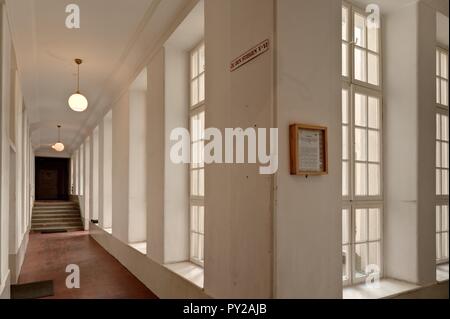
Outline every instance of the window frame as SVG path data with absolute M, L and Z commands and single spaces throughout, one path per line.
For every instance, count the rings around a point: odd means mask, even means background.
M 348 124 L 344 125 L 343 117 L 341 121 L 342 135 L 344 126 L 348 126 L 348 135 L 347 140 L 349 156 L 348 160 L 344 160 L 344 154 L 341 155 L 342 171 L 342 178 L 344 178 L 343 172 L 344 162 L 348 162 L 349 164 L 347 175 L 348 177 L 348 196 L 342 195 L 342 215 L 345 210 L 349 210 L 348 231 L 349 244 L 342 244 L 342 251 L 344 254 L 344 247 L 348 245 L 349 247 L 350 258 L 349 263 L 350 273 L 348 279 L 343 279 L 343 286 L 355 285 L 365 281 L 368 275 L 357 278 L 355 273 L 356 261 L 355 255 L 356 251 L 355 234 L 356 230 L 355 223 L 355 213 L 357 209 L 379 209 L 380 239 L 372 242 L 379 242 L 380 266 L 380 279 L 384 274 L 384 215 L 384 154 L 383 150 L 384 140 L 383 113 L 384 115 L 383 90 L 383 78 L 382 69 L 383 63 L 382 56 L 383 52 L 382 47 L 382 23 L 379 28 L 377 41 L 378 52 L 373 51 L 368 48 L 368 30 L 366 25 L 365 30 L 365 36 L 366 42 L 364 47 L 357 46 L 354 42 L 355 38 L 354 34 L 355 30 L 354 19 L 355 12 L 367 18 L 367 13 L 363 10 L 347 1 L 342 1 L 342 8 L 346 8 L 349 14 L 347 23 L 348 41 L 345 41 L 343 35 L 341 35 L 341 42 L 349 45 L 347 49 L 348 59 L 347 63 L 348 67 L 348 77 L 344 76 L 341 66 L 342 92 L 347 89 L 348 111 Z M 379 179 L 380 194 L 376 196 L 356 196 L 355 183 L 356 174 L 355 173 L 356 162 L 355 145 L 355 130 L 356 126 L 354 122 L 355 114 L 355 93 L 365 94 L 367 98 L 371 96 L 377 98 L 379 102 L 379 128 L 376 130 L 379 134 L 379 160 L 380 170 L 380 181 Z M 355 48 L 359 48 L 363 50 L 366 58 L 365 59 L 366 76 L 367 82 L 362 81 L 355 79 L 355 61 L 354 56 Z M 369 63 L 368 58 L 369 53 L 375 54 L 378 58 L 378 86 L 368 82 Z M 367 157 L 369 153 L 368 135 L 367 137 Z M 371 131 L 367 122 L 366 132 Z M 365 163 L 367 164 L 371 163 L 368 157 Z M 367 103 L 367 121 L 369 112 Z M 373 241 L 366 240 L 366 244 Z M 341 111 L 343 115 L 343 109 L 341 105 Z M 341 63 L 345 59 L 341 58 Z
M 435 74 L 436 82 L 435 80 L 436 90 L 435 100 L 436 106 L 435 108 L 436 112 L 436 124 L 438 116 L 447 116 L 447 125 L 450 126 L 449 109 L 449 69 L 448 71 L 449 63 L 449 50 L 437 44 L 436 49 L 436 70 Z M 438 227 L 438 221 L 436 221 L 436 242 L 439 235 L 441 237 L 443 233 L 447 233 L 447 238 L 449 233 L 448 226 L 446 231 L 442 231 L 442 207 L 447 206 L 447 221 L 448 223 L 449 194 L 442 194 L 442 173 L 441 175 L 441 194 L 438 194 L 437 189 L 435 191 L 435 205 L 436 211 L 439 206 L 440 213 L 439 230 Z M 441 55 L 443 52 L 447 58 L 447 78 L 441 76 Z M 442 129 L 442 120 L 440 121 L 441 129 L 439 133 L 441 135 L 438 139 L 437 133 L 435 137 L 435 155 L 437 155 L 437 143 L 447 143 L 448 147 L 450 147 L 450 140 L 444 141 L 442 138 L 443 127 Z M 447 81 L 447 105 L 441 103 L 442 93 L 441 81 Z M 450 172 L 450 167 L 444 168 L 442 166 L 442 145 L 440 152 L 441 157 L 440 162 L 440 167 L 438 167 L 436 157 L 435 164 L 435 168 L 436 172 L 434 176 L 437 178 L 437 170 L 447 169 L 447 176 Z M 448 251 L 446 258 L 439 258 L 436 255 L 436 265 L 444 264 L 449 262 Z M 442 244 L 441 246 L 441 257 L 442 255 Z M 449 135 L 448 128 L 447 129 L 447 135 Z M 434 184 L 437 185 L 437 179 Z M 438 130 L 436 126 L 436 134 Z M 436 246 L 436 254 L 438 248 Z
M 382 28 L 382 22 L 380 16 L 380 28 L 378 32 L 377 44 L 378 48 L 378 52 L 368 49 L 368 36 L 367 25 L 365 28 L 365 40 L 366 44 L 364 48 L 355 43 L 354 35 L 355 25 L 354 17 L 355 13 L 357 13 L 363 16 L 367 19 L 368 14 L 362 9 L 354 5 L 346 3 L 351 6 L 350 17 L 350 32 L 349 37 L 350 41 L 350 48 L 349 63 L 351 70 L 350 76 L 352 77 L 350 82 L 359 86 L 378 91 L 383 91 L 383 78 L 382 67 L 383 63 L 382 56 L 383 51 L 382 48 L 382 40 L 381 42 L 382 34 L 381 32 Z M 365 59 L 366 81 L 362 81 L 355 78 L 355 67 L 354 63 L 355 49 L 357 48 L 364 51 L 365 55 Z M 369 70 L 368 66 L 369 64 L 368 59 L 369 53 L 378 56 L 378 85 L 370 84 L 368 78 L 369 75 L 368 70 Z
M 189 130 L 191 138 L 190 143 L 191 160 L 192 158 L 193 145 L 192 138 L 192 118 L 200 113 L 204 112 L 206 121 L 206 90 L 204 91 L 204 100 L 198 100 L 197 103 L 192 103 L 193 99 L 192 94 L 193 90 L 192 88 L 194 80 L 200 83 L 200 77 L 203 75 L 206 80 L 206 64 L 203 68 L 203 72 L 198 72 L 198 74 L 194 76 L 192 62 L 194 54 L 199 53 L 201 49 L 205 50 L 205 43 L 202 39 L 189 53 Z M 200 236 L 198 231 L 193 230 L 192 224 L 193 220 L 193 212 L 192 208 L 195 206 L 203 206 L 204 217 L 203 221 L 205 221 L 206 215 L 205 199 L 204 192 L 203 196 L 192 195 L 192 176 L 191 174 L 193 170 L 198 170 L 198 168 L 193 168 L 192 159 L 189 168 L 189 242 L 189 261 L 203 268 L 204 266 L 204 254 L 205 222 L 203 226 L 203 241 L 202 245 L 203 249 L 203 260 L 194 257 L 192 247 L 192 235 Z M 197 71 L 200 70 L 199 63 L 200 60 L 198 56 L 197 63 Z M 205 175 L 203 175 L 203 185 L 205 185 Z M 199 140 L 199 141 L 204 143 L 204 138 Z M 197 87 L 198 93 L 200 89 L 199 84 Z M 205 173 L 205 168 L 203 164 L 203 170 Z M 206 191 L 205 187 L 203 191 Z

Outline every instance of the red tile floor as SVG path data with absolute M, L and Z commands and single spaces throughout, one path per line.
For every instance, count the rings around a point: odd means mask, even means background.
M 88 299 L 98 298 L 103 299 L 153 299 L 157 297 L 113 257 L 102 248 L 95 240 L 90 237 L 88 232 L 68 232 L 70 233 L 49 234 L 31 233 L 26 254 L 19 278 L 19 283 L 24 283 L 48 280 L 54 280 L 54 296 L 47 299 L 73 299 L 77 298 Z M 66 266 L 70 264 L 77 264 L 80 269 L 80 289 L 67 289 L 65 282 L 69 273 L 65 272 Z

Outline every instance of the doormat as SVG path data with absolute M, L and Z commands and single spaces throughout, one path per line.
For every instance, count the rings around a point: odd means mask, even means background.
M 65 233 L 68 231 L 64 229 L 55 229 L 53 230 L 43 230 L 42 229 L 41 234 L 46 234 L 61 233 Z
M 11 285 L 11 299 L 34 299 L 46 297 L 55 295 L 54 294 L 53 280 L 47 281 L 35 282 L 23 284 Z

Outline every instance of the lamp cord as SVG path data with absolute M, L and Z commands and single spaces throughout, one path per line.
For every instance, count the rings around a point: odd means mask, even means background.
M 80 66 L 78 63 L 77 66 L 78 70 L 77 75 L 77 91 L 78 95 L 80 93 L 79 88 L 79 82 L 80 70 Z

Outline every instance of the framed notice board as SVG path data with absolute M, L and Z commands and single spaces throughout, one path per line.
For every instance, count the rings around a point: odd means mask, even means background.
M 313 176 L 328 175 L 328 145 L 327 128 L 320 126 L 300 124 L 294 124 L 290 126 L 290 170 L 291 175 L 307 176 L 311 175 Z

